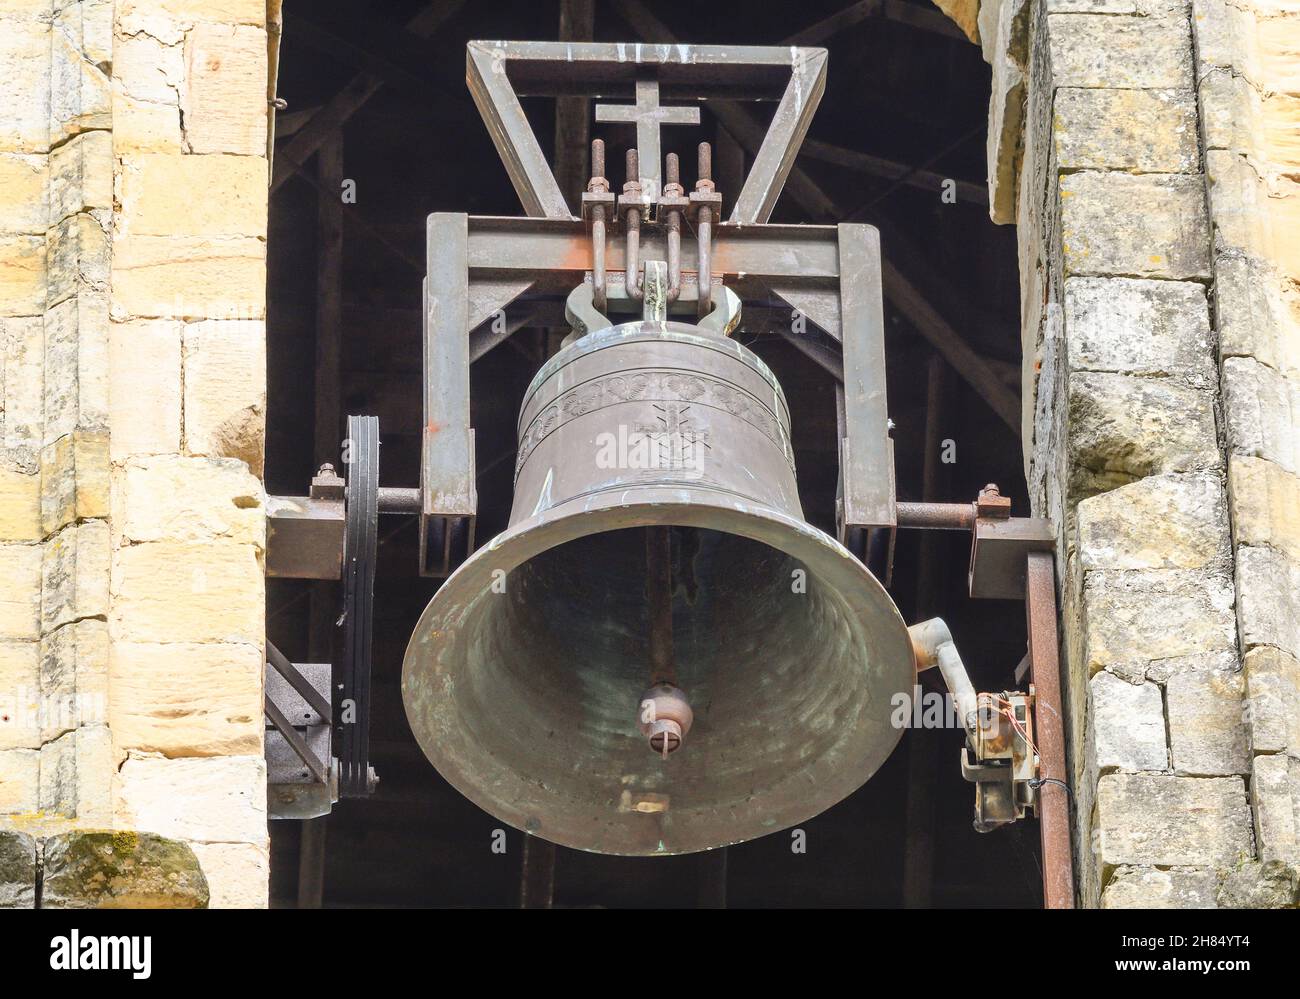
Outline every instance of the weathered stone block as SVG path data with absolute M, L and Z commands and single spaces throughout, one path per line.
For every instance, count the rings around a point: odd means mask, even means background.
M 268 904 L 269 882 L 269 865 L 268 850 L 263 845 L 236 843 L 194 843 L 193 848 L 201 863 L 211 891 L 210 907 L 225 909 L 266 908 Z
M 0 149 L 17 152 L 45 152 L 49 146 L 50 92 L 50 26 L 47 20 L 33 18 L 29 20 L 7 20 L 0 32 L 0 64 L 6 68 L 0 76 L 0 105 L 7 110 L 0 123 Z
M 1267 545 L 1278 549 L 1292 559 L 1300 562 L 1300 478 L 1271 461 L 1242 455 L 1230 455 L 1228 485 L 1235 537 L 1238 544 L 1256 546 Z
M 1300 383 L 1247 357 L 1229 357 L 1223 363 L 1224 409 L 1230 447 L 1237 453 L 1271 460 L 1290 472 L 1300 474 L 1300 435 L 1296 431 L 1296 414 L 1300 406 Z
M 1274 645 L 1293 655 L 1300 655 L 1300 566 L 1275 549 L 1260 547 L 1240 547 L 1237 556 L 1238 619 L 1243 643 L 1248 648 L 1258 645 Z
M 106 230 L 107 222 L 85 213 L 65 218 L 47 233 L 47 303 L 52 305 L 85 291 L 102 292 L 108 291 L 110 244 Z
M 5 193 L 0 202 L 0 233 L 17 234 L 44 234 L 46 228 L 48 175 L 47 156 L 40 154 L 0 153 L 0 190 Z
M 39 773 L 40 751 L 28 749 L 0 750 L 0 815 L 36 812 L 39 800 Z
M 237 755 L 261 753 L 264 728 L 262 690 L 264 660 L 261 647 L 252 645 L 175 643 L 149 644 L 118 642 L 112 645 L 110 679 L 114 695 L 111 707 L 110 726 L 118 749 L 157 752 L 169 757 Z
M 114 123 L 112 137 L 115 150 L 121 155 L 149 152 L 180 153 L 185 151 L 181 128 L 181 114 L 178 104 L 163 104 L 136 100 L 115 89 L 113 97 L 113 111 Z
M 1293 373 L 1300 369 L 1300 294 L 1263 262 L 1238 255 L 1220 255 L 1215 262 L 1215 316 L 1222 359 L 1249 356 L 1278 371 Z
M 56 12 L 51 35 L 50 145 L 91 129 L 111 129 L 110 84 L 105 70 L 112 60 L 111 40 L 112 4 L 103 0 L 92 2 L 84 1 L 62 5 Z
M 1083 585 L 1081 630 L 1084 658 L 1090 673 L 1108 666 L 1145 665 L 1171 659 L 1236 650 L 1236 628 L 1233 613 L 1234 592 L 1231 579 L 1225 572 L 1157 571 L 1093 571 L 1086 574 Z
M 105 434 L 108 429 L 108 332 L 107 297 L 101 293 L 86 293 L 72 297 L 57 305 L 46 314 L 44 323 L 45 351 L 43 388 L 44 400 L 44 420 L 43 443 L 48 444 L 78 430 Z
M 225 22 L 260 26 L 265 24 L 266 6 L 263 0 L 120 0 L 118 7 L 120 31 L 130 33 L 143 29 L 155 37 L 179 39 L 182 30 L 203 22 Z
M 1073 278 L 1065 281 L 1065 314 L 1070 365 L 1073 370 L 1173 377 L 1199 387 L 1213 383 L 1216 374 L 1205 286 L 1196 283 L 1119 278 Z
M 1061 238 L 1066 272 L 1070 275 L 1110 275 L 1177 279 L 1209 278 L 1210 233 L 1206 213 L 1204 183 L 1200 176 L 1086 171 L 1061 177 Z
M 39 646 L 34 642 L 0 641 L 0 750 L 23 748 L 34 749 L 41 746 Z
M 267 48 L 265 31 L 259 26 L 199 23 L 186 35 L 184 49 L 185 79 L 181 94 L 185 138 L 191 151 L 197 153 L 231 153 L 255 156 L 265 156 L 269 113 L 267 101 Z
M 267 843 L 265 762 L 261 755 L 250 756 L 177 759 L 129 756 L 118 773 L 117 825 L 158 832 L 164 835 L 195 842 Z
M 265 416 L 265 324 L 261 322 L 208 321 L 187 325 L 184 334 L 185 405 L 185 450 L 191 454 L 237 458 L 247 463 L 254 475 L 261 476 L 264 448 Z
M 224 541 L 202 543 L 159 542 L 133 545 L 118 550 L 114 555 L 112 612 L 110 622 L 114 639 L 121 641 L 162 642 L 228 642 L 261 646 L 264 623 L 263 572 L 255 545 Z
M 1278 270 L 1292 279 L 1300 278 L 1300 239 L 1294 231 L 1300 223 L 1300 187 L 1288 176 L 1261 177 L 1256 166 L 1242 157 L 1224 150 L 1209 150 L 1206 154 L 1206 174 L 1209 185 L 1209 200 L 1214 222 L 1215 249 L 1219 253 L 1245 254 L 1269 260 Z
M 1090 693 L 1094 762 L 1099 771 L 1116 768 L 1127 770 L 1166 770 L 1169 763 L 1166 742 L 1164 712 L 1160 689 L 1153 683 L 1131 683 L 1103 670 L 1090 680 Z
M 43 546 L 34 544 L 0 544 L 0 638 L 36 640 L 40 638 L 41 576 Z
M 1244 684 L 1240 672 L 1182 672 L 1171 677 L 1166 685 L 1168 724 L 1172 764 L 1175 772 L 1182 775 L 1219 776 L 1248 773 L 1249 757 L 1243 705 Z
M 1266 646 L 1250 649 L 1244 659 L 1248 729 L 1252 752 L 1256 754 L 1289 752 L 1300 757 L 1300 660 L 1282 650 Z
M 87 726 L 106 724 L 108 717 L 108 670 L 109 648 L 107 623 L 98 619 L 85 619 L 64 626 L 42 637 L 40 645 L 40 681 L 42 701 L 42 740 L 50 741 L 69 731 Z
M 46 239 L 44 235 L 0 235 L 0 312 L 7 316 L 38 316 L 44 311 L 46 298 Z
M 1080 563 L 1084 569 L 1200 569 L 1228 558 L 1229 542 L 1224 491 L 1218 475 L 1212 473 L 1150 476 L 1080 501 L 1076 509 Z
M 47 632 L 77 619 L 105 616 L 108 608 L 109 532 L 107 523 L 101 520 L 92 520 L 67 526 L 45 543 L 42 563 L 41 612 L 42 629 Z
M 38 316 L 0 319 L 0 337 L 5 354 L 4 372 L 4 446 L 13 449 L 32 449 L 32 454 L 41 444 L 44 418 L 42 412 L 44 329 L 43 320 Z
M 1280 863 L 1292 867 L 1300 867 L 1300 760 L 1287 756 L 1255 756 L 1251 790 L 1252 804 L 1259 843 L 1259 859 L 1264 863 Z
M 1173 88 L 1190 90 L 1193 84 L 1191 39 L 1185 15 L 1129 17 L 1087 13 L 1052 13 L 1047 15 L 1052 80 L 1059 87 L 1144 89 Z
M 98 130 L 79 135 L 53 150 L 49 156 L 50 184 L 48 220 L 53 225 L 74 215 L 111 210 L 113 206 L 113 160 L 111 132 Z
M 118 831 L 68 832 L 45 840 L 43 858 L 42 907 L 54 909 L 181 908 L 207 908 L 209 899 L 209 888 L 197 857 L 188 844 L 146 832 Z
M 1244 785 L 1240 777 L 1193 778 L 1176 776 L 1112 774 L 1103 776 L 1098 783 L 1095 824 L 1097 864 L 1101 872 L 1123 865 L 1170 867 L 1177 866 L 1230 866 L 1241 860 L 1254 858 L 1253 838 Z
M 115 528 L 124 542 L 229 540 L 256 545 L 260 550 L 265 544 L 265 519 L 262 484 L 250 474 L 245 464 L 237 459 L 190 458 L 177 455 L 130 459 L 119 475 Z
M 13 830 L 0 830 L 0 909 L 29 909 L 35 907 L 35 894 L 37 865 L 35 840 L 29 834 Z
M 182 383 L 181 352 L 181 324 L 171 320 L 142 320 L 128 323 L 111 323 L 109 358 L 111 376 L 109 386 L 110 452 L 114 461 L 120 461 L 132 455 L 177 452 L 180 446 Z
M 1217 880 L 1213 871 L 1184 868 L 1162 870 L 1150 867 L 1124 867 L 1116 870 L 1102 893 L 1101 904 L 1102 909 L 1216 909 Z
M 1217 896 L 1218 906 L 1222 908 L 1277 909 L 1294 907 L 1300 903 L 1300 879 L 1295 868 L 1276 863 L 1265 864 L 1254 861 L 1248 861 L 1221 872 Z
M 109 501 L 109 444 L 107 434 L 74 432 L 55 441 L 41 451 L 41 528 L 45 535 L 52 534 L 75 520 L 108 516 Z
M 1124 170 L 1139 173 L 1196 173 L 1199 167 L 1196 104 L 1191 90 L 1089 89 L 1065 88 L 1057 91 L 1052 115 L 1058 167 L 1064 170 Z
M 77 817 L 78 779 L 76 745 L 77 732 L 73 730 L 49 742 L 44 743 L 40 750 L 39 797 L 39 810 L 47 815 L 69 818 Z
M 267 163 L 263 157 L 219 155 L 164 154 L 150 153 L 123 159 L 119 176 L 122 231 L 123 235 L 265 237 L 267 221 Z
M 0 541 L 29 541 L 42 539 L 43 535 L 41 525 L 41 476 L 20 468 L 5 467 L 0 464 Z
M 265 242 L 254 238 L 229 238 L 134 236 L 116 241 L 113 257 L 113 318 L 120 320 L 136 317 L 262 319 L 265 314 Z
M 75 730 L 76 774 L 76 817 L 85 826 L 110 827 L 113 823 L 113 779 L 118 762 L 114 755 L 111 733 L 107 725 L 84 725 Z
M 1068 390 L 1069 463 L 1077 495 L 1098 492 L 1145 476 L 1161 473 L 1217 469 L 1222 461 L 1218 446 L 1212 392 L 1183 385 L 1168 379 L 1154 379 L 1119 374 L 1082 372 L 1070 375 Z
M 179 94 L 184 82 L 184 63 L 182 44 L 164 44 L 158 37 L 141 32 L 132 34 L 119 34 L 116 40 L 113 71 L 116 93 L 134 101 L 170 107 L 179 124 Z

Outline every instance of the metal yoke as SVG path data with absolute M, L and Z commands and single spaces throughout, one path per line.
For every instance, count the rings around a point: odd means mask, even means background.
M 505 338 L 538 297 L 562 302 L 575 287 L 589 283 L 600 312 L 639 300 L 641 262 L 666 261 L 682 278 L 670 295 L 670 314 L 711 309 L 717 287 L 734 288 L 743 301 L 783 300 L 790 310 L 771 325 L 835 377 L 841 455 L 837 518 L 840 540 L 865 559 L 875 532 L 891 532 L 895 524 L 894 472 L 886 402 L 880 246 L 878 231 L 869 225 L 797 226 L 766 224 L 824 89 L 827 52 L 817 48 L 634 45 L 595 43 L 482 41 L 469 43 L 466 77 L 529 218 L 483 217 L 454 213 L 432 213 L 427 224 L 427 275 L 424 291 L 424 423 L 420 492 L 421 574 L 444 577 L 471 552 L 477 503 L 474 435 L 470 415 L 469 365 Z M 728 220 L 719 224 L 721 203 L 703 159 L 696 189 L 686 198 L 671 166 L 661 185 L 658 127 L 698 122 L 697 108 L 660 106 L 660 100 L 703 100 L 738 96 L 778 101 L 776 113 Z M 597 104 L 597 120 L 635 122 L 639 139 L 622 197 L 610 193 L 602 156 L 593 156 L 593 175 L 578 218 L 570 211 L 518 100 L 521 95 L 563 95 L 576 89 L 599 98 L 636 99 L 633 105 Z M 675 225 L 641 225 L 674 214 L 683 215 L 709 238 L 681 241 Z M 638 238 L 605 242 L 604 235 L 618 225 L 620 214 Z

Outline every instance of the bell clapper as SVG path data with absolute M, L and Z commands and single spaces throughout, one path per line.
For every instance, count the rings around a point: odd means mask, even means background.
M 672 598 L 671 526 L 652 526 L 646 528 L 647 593 L 649 616 L 647 641 L 651 671 L 651 686 L 641 695 L 639 711 L 639 724 L 653 751 L 665 758 L 680 747 L 692 723 L 693 714 L 684 691 L 677 686 L 673 644 Z

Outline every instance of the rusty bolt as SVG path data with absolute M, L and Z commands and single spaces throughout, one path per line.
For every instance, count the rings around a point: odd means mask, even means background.
M 1006 519 L 1010 517 L 1011 511 L 1011 501 L 1009 497 L 1003 497 L 998 486 L 993 483 L 989 483 L 981 490 L 976 501 L 976 517 L 999 519 Z

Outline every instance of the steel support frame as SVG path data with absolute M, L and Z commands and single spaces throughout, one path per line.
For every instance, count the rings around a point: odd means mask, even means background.
M 436 213 L 428 218 L 428 276 L 425 283 L 424 385 L 425 420 L 421 478 L 421 533 L 427 540 L 421 573 L 444 576 L 472 548 L 472 525 L 477 503 L 469 392 L 470 341 L 486 326 L 508 324 L 507 311 L 523 293 L 561 298 L 588 277 L 593 264 L 591 239 L 582 221 L 566 218 L 523 218 Z M 736 282 L 744 298 L 777 295 L 792 306 L 789 337 L 823 351 L 811 337 L 796 331 L 796 318 L 804 318 L 842 345 L 840 365 L 822 365 L 833 373 L 842 373 L 840 454 L 841 458 L 840 535 L 847 542 L 867 532 L 895 527 L 895 506 L 892 449 L 886 405 L 883 309 L 878 232 L 871 226 L 742 225 L 727 223 L 717 227 L 713 253 L 713 271 Z M 626 270 L 622 240 L 610 240 L 605 256 L 613 294 L 621 290 Z M 662 232 L 648 228 L 641 237 L 642 260 L 666 260 L 667 246 Z M 682 268 L 693 279 L 698 265 L 694 241 L 682 241 Z

